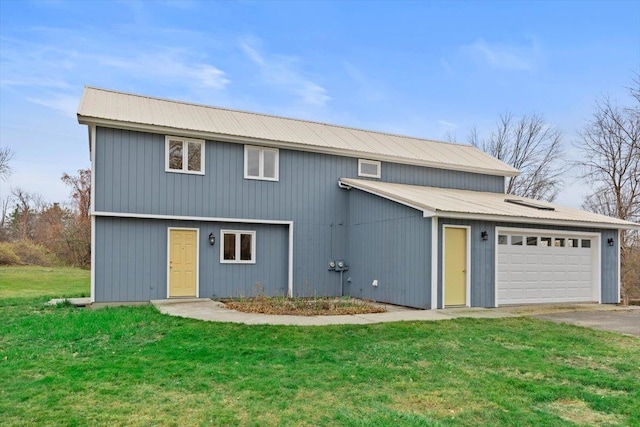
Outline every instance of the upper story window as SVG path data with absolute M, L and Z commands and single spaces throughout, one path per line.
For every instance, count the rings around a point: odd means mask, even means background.
M 168 172 L 175 172 L 197 174 L 204 174 L 205 140 L 191 139 L 180 137 L 166 136 L 165 161 L 165 170 Z
M 279 150 L 274 148 L 269 148 L 244 145 L 244 179 L 251 179 L 275 181 L 279 181 Z
M 358 176 L 376 178 L 381 178 L 381 161 L 376 161 L 360 159 L 358 161 Z

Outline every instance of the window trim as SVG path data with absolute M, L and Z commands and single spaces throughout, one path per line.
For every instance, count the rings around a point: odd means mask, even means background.
M 179 173 L 199 175 L 205 175 L 205 140 L 165 135 L 165 172 Z M 171 169 L 170 166 L 169 150 L 170 145 L 170 141 L 181 141 L 183 144 L 183 169 Z M 188 170 L 188 143 L 196 143 L 201 145 L 200 171 L 192 171 Z
M 279 149 L 275 148 L 248 145 L 244 145 L 244 179 L 260 180 L 276 182 L 279 181 Z M 258 176 L 248 175 L 248 157 L 247 153 L 249 149 L 255 150 L 259 150 L 259 172 Z M 275 163 L 274 167 L 275 177 L 264 177 L 264 153 L 267 151 L 275 153 Z
M 377 178 L 380 179 L 381 177 L 381 162 L 379 161 L 370 160 L 362 159 L 358 159 L 358 176 L 363 177 Z M 375 174 L 371 174 L 363 173 L 362 170 L 362 165 L 364 164 L 375 165 L 377 168 L 378 173 L 374 175 Z
M 220 263 L 225 264 L 256 264 L 256 230 L 234 230 L 224 229 L 220 231 Z M 236 260 L 228 260 L 224 259 L 224 238 L 225 234 L 231 234 L 235 235 L 236 243 Z M 252 258 L 251 260 L 240 260 L 240 250 L 241 252 L 240 244 L 241 234 L 248 234 L 252 236 L 251 252 Z

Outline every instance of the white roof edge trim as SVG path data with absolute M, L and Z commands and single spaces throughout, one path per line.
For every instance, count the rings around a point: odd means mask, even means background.
M 512 172 L 490 168 L 474 167 L 467 167 L 455 164 L 421 161 L 412 158 L 393 156 L 378 156 L 368 152 L 320 147 L 262 139 L 221 134 L 162 126 L 96 118 L 77 114 L 78 122 L 85 125 L 99 125 L 121 129 L 172 135 L 186 137 L 195 137 L 218 140 L 223 142 L 242 143 L 250 143 L 265 146 L 334 155 L 356 158 L 364 158 L 401 164 L 428 167 L 439 169 L 506 177 L 521 175 L 514 167 Z
M 640 229 L 640 225 L 633 225 L 595 222 L 555 219 L 546 219 L 508 216 L 484 214 L 464 213 L 437 211 L 439 217 L 457 219 L 484 220 L 499 222 L 536 224 L 545 225 L 556 225 L 592 228 L 621 229 Z
M 339 186 L 342 188 L 348 187 L 357 189 L 386 199 L 403 205 L 417 210 L 423 213 L 423 217 L 431 217 L 436 215 L 436 210 L 433 208 L 427 208 L 415 205 L 401 198 L 397 198 L 391 195 L 389 195 L 383 192 L 379 192 L 350 183 L 343 183 L 341 179 L 338 182 Z

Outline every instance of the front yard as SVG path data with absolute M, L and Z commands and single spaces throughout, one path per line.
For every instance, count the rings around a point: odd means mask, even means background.
M 97 310 L 42 306 L 47 297 L 31 297 L 30 283 L 38 282 L 38 292 L 51 296 L 51 287 L 61 286 L 69 297 L 88 292 L 88 276 L 71 285 L 63 281 L 48 287 L 41 285 L 48 279 L 22 281 L 15 270 L 8 281 L 7 269 L 0 269 L 0 416 L 3 425 L 286 425 L 420 426 L 429 425 L 640 425 L 640 339 L 526 318 L 500 319 L 463 319 L 435 322 L 408 322 L 371 325 L 312 327 L 254 326 L 206 322 L 163 316 L 150 306 L 111 308 Z

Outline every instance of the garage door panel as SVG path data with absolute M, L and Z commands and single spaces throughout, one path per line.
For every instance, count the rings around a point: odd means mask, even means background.
M 572 302 L 593 301 L 598 292 L 594 292 L 593 261 L 595 246 L 595 242 L 591 242 L 590 248 L 575 247 L 572 243 L 578 239 L 591 239 L 581 235 L 571 236 L 563 235 L 559 236 L 550 231 L 538 236 L 554 238 L 564 242 L 566 246 L 555 246 L 499 245 L 497 250 L 498 258 L 496 277 L 498 289 L 497 296 L 498 304 L 510 304 L 552 302 Z M 524 235 L 516 232 L 512 234 L 500 232 L 501 235 Z M 510 237 L 507 242 L 512 242 Z

